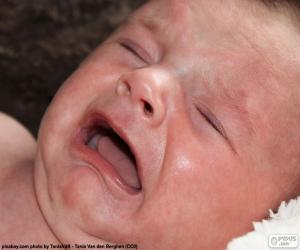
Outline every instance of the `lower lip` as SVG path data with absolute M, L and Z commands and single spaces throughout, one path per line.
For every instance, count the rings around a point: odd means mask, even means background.
M 105 180 L 109 179 L 106 183 L 108 184 L 112 182 L 118 189 L 128 194 L 133 195 L 140 193 L 140 191 L 130 186 L 123 181 L 112 165 L 108 162 L 97 152 L 89 148 L 85 143 L 85 139 L 87 135 L 86 131 L 82 130 L 75 136 L 75 140 L 73 142 L 73 147 L 72 147 L 75 151 L 75 156 L 76 156 L 96 169 L 97 172 L 103 176 Z

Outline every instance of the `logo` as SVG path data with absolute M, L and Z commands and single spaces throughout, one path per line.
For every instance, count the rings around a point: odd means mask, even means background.
M 271 249 L 294 249 L 298 247 L 298 235 L 296 234 L 273 234 L 269 236 L 268 240 L 268 244 Z

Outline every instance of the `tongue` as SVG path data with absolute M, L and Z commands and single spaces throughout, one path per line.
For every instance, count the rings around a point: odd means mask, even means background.
M 122 179 L 124 181 L 130 186 L 137 189 L 140 189 L 140 183 L 138 178 L 135 164 L 134 159 L 128 147 L 124 142 L 117 138 L 112 136 L 104 136 L 99 139 L 98 146 L 98 151 L 115 169 L 118 173 Z

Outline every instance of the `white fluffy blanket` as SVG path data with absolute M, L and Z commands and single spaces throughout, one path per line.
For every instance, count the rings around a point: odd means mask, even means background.
M 253 231 L 243 236 L 234 239 L 227 245 L 227 250 L 259 250 L 282 249 L 300 249 L 300 195 L 299 197 L 288 202 L 289 203 L 282 202 L 276 214 L 270 211 L 270 220 L 264 220 L 261 222 L 257 222 L 253 223 L 254 227 Z M 297 248 L 291 248 L 287 246 L 295 243 L 295 239 L 297 237 Z M 280 238 L 278 237 L 289 237 L 287 238 Z M 273 239 L 273 235 L 275 235 L 275 239 Z M 284 244 L 280 247 L 279 246 L 280 244 Z M 287 242 L 292 241 L 294 242 Z

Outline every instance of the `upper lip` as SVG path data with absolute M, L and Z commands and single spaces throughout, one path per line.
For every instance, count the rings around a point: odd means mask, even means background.
M 141 177 L 142 177 L 140 164 L 140 160 L 138 156 L 136 148 L 129 138 L 129 137 L 119 124 L 117 124 L 109 117 L 101 113 L 97 112 L 90 112 L 83 121 L 83 123 L 79 126 L 79 130 L 75 136 L 75 144 L 79 147 L 86 152 L 92 150 L 87 147 L 86 143 L 90 136 L 92 132 L 91 129 L 94 126 L 107 126 L 111 128 L 128 146 L 135 158 L 136 168 L 138 177 L 141 184 L 142 189 L 142 181 Z M 138 190 L 130 190 L 130 187 L 126 187 L 123 182 L 121 186 L 127 191 L 132 194 L 133 193 L 137 193 Z M 87 154 L 83 160 L 89 161 Z M 117 185 L 120 186 L 119 179 Z M 91 164 L 95 164 L 95 160 L 94 162 Z M 93 152 L 88 152 L 91 153 Z

